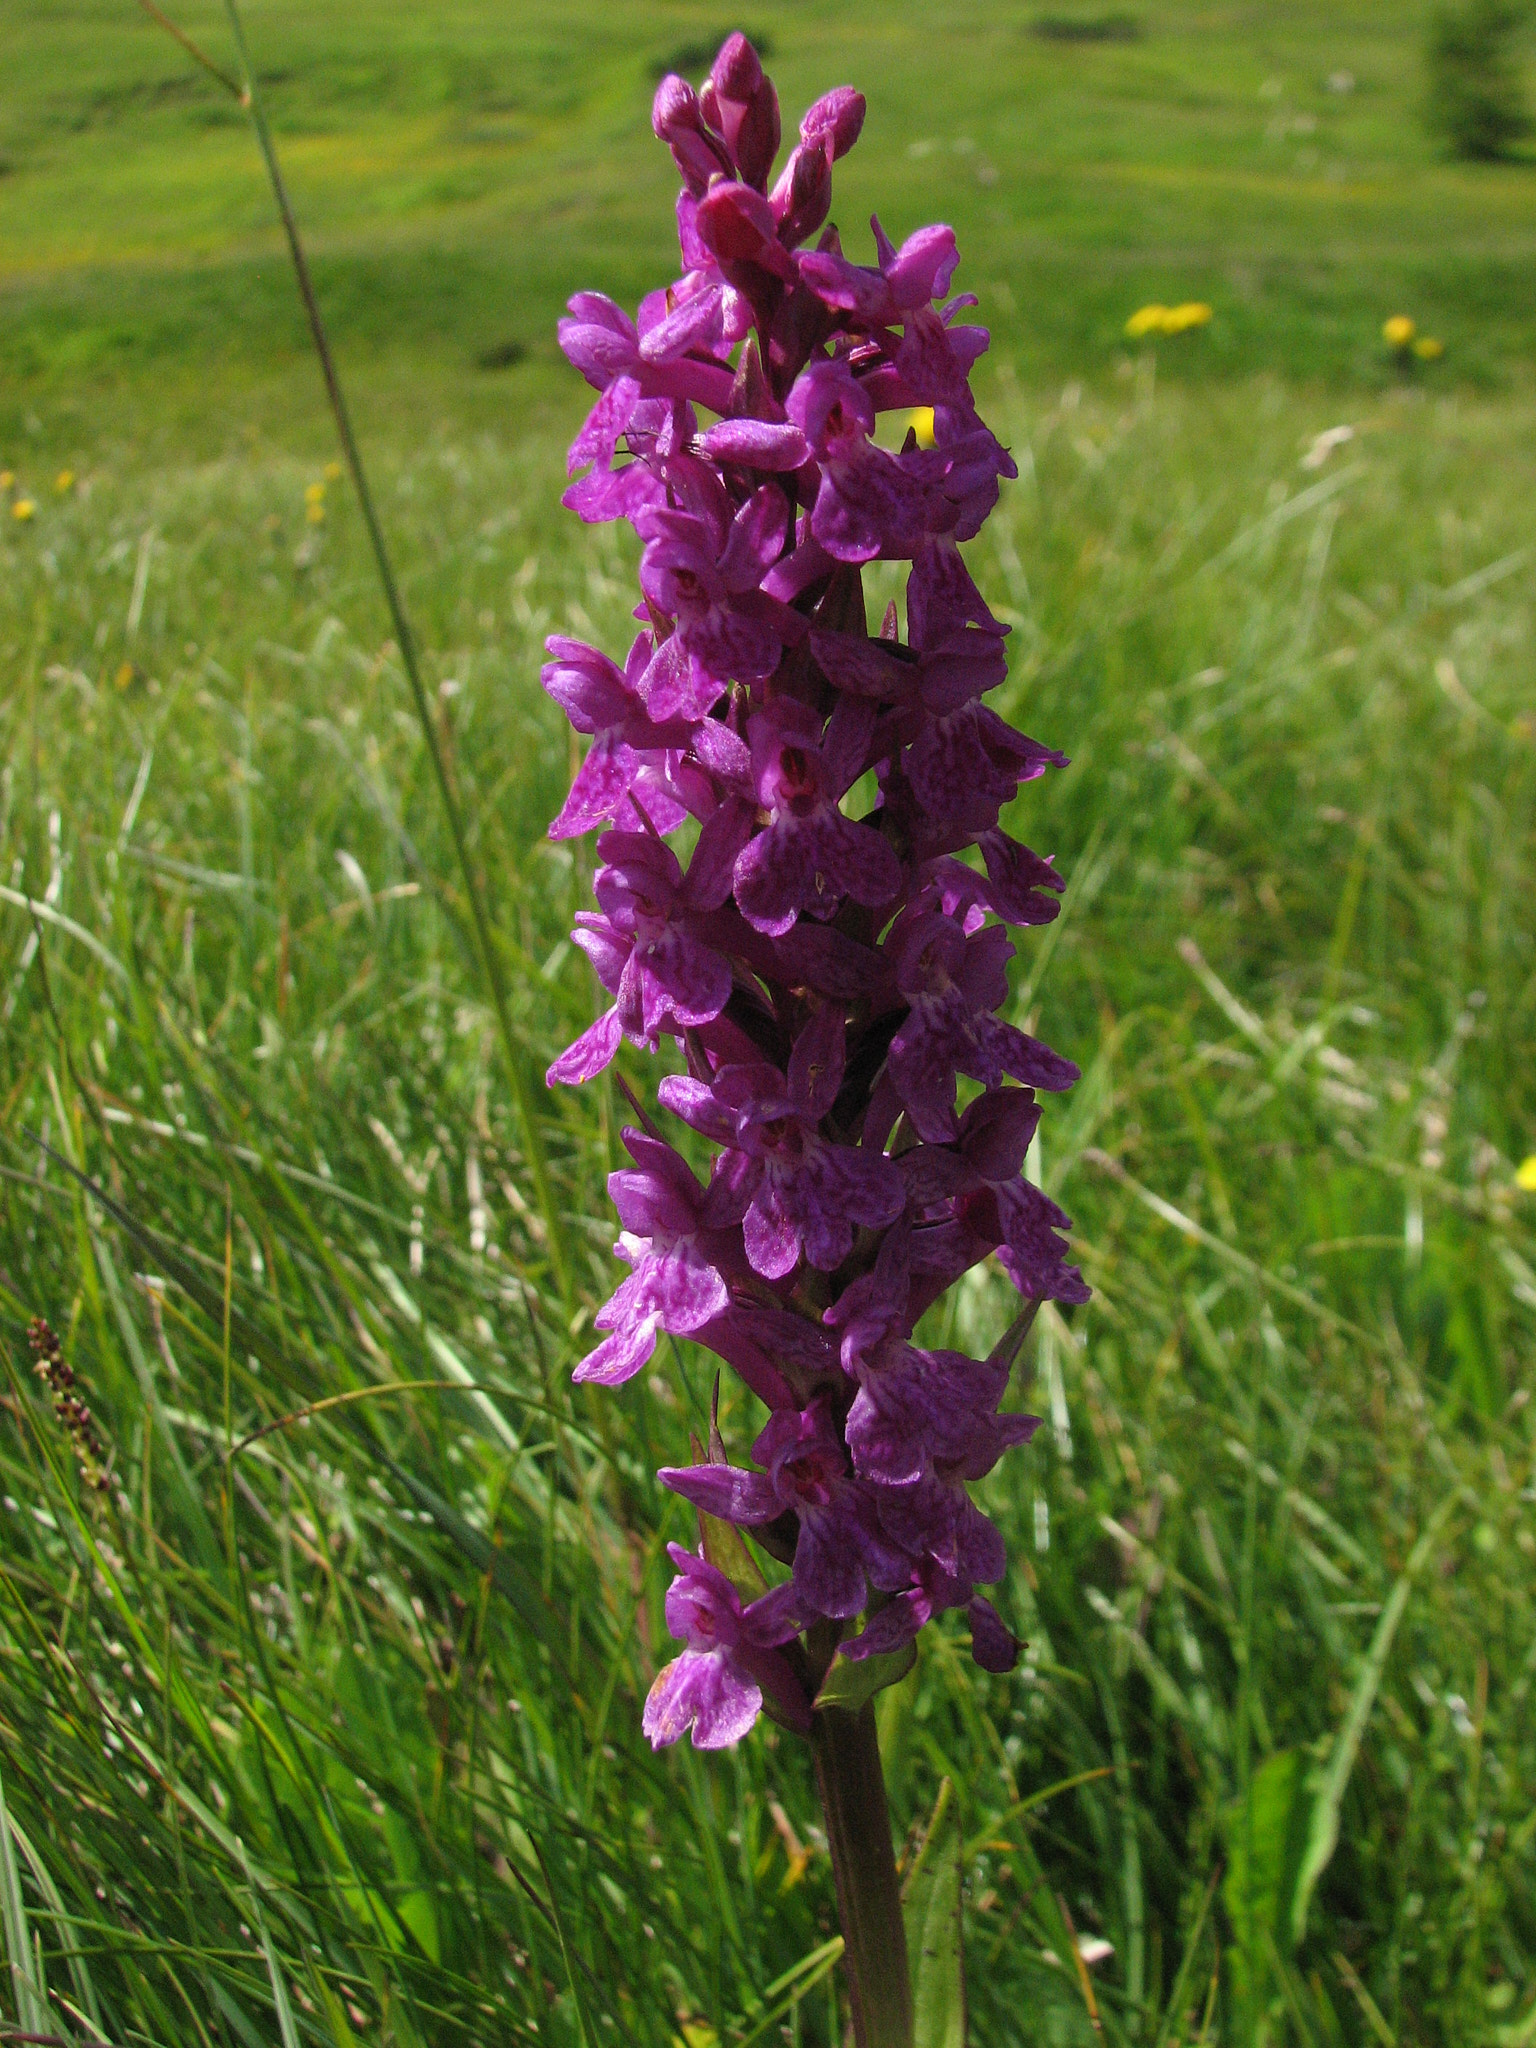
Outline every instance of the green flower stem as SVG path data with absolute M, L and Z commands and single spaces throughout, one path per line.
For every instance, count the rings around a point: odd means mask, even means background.
M 857 2048 L 913 2048 L 913 2019 L 908 1961 L 900 1894 L 873 1705 L 868 1703 L 856 1714 L 829 1707 L 814 1715 L 811 1740 L 834 1875 Z

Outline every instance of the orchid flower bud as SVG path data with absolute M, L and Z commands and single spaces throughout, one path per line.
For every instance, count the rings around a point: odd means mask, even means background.
M 769 199 L 778 223 L 778 238 L 786 248 L 796 248 L 818 230 L 830 209 L 832 188 L 830 151 L 824 139 L 819 137 L 797 147 L 791 154 Z
M 675 162 L 693 196 L 703 195 L 712 176 L 730 174 L 731 162 L 717 137 L 708 134 L 699 101 L 691 86 L 677 74 L 668 74 L 659 85 L 653 101 L 652 123 L 655 134 L 669 145 Z
M 770 80 L 765 77 L 756 51 L 744 35 L 737 31 L 724 43 L 712 69 L 709 86 L 718 124 L 743 181 L 762 191 L 780 143 L 780 117 L 777 95 Z
M 862 129 L 866 111 L 865 96 L 847 86 L 834 89 L 814 103 L 803 118 L 800 127 L 801 140 L 807 144 L 830 138 L 833 161 L 840 159 L 853 147 Z

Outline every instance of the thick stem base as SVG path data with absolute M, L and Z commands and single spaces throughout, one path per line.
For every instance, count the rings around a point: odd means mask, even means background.
M 815 1713 L 811 1737 L 818 1788 L 823 1808 L 845 1947 L 844 1961 L 850 1992 L 857 2048 L 912 2048 L 913 2021 L 905 1930 L 873 1706 L 867 1705 L 855 1715 L 831 1707 Z

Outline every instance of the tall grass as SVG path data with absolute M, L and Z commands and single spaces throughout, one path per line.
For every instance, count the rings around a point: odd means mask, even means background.
M 613 1275 L 605 1191 L 623 1105 L 595 1090 L 540 1105 L 578 1313 L 563 1306 L 463 930 L 429 764 L 347 507 L 305 524 L 306 468 L 257 454 L 197 469 L 102 468 L 0 537 L 4 691 L 0 1272 L 9 1371 L 2 1482 L 0 1922 L 20 2029 L 116 2042 L 832 2042 L 840 2037 L 832 1896 L 805 1756 L 773 1731 L 721 1760 L 647 1750 L 637 1706 L 664 1647 L 661 1546 L 688 1524 L 650 1476 L 707 1416 L 705 1361 L 679 1353 L 614 1399 L 571 1389 L 567 1374 Z M 947 1774 L 963 1799 L 972 2028 L 979 2043 L 1520 2043 L 1536 2039 L 1536 1597 L 1531 1375 L 1536 1229 L 1513 1166 L 1536 1142 L 1531 557 L 1525 403 L 1380 399 L 1321 467 L 1301 468 L 1323 403 L 1272 384 L 1158 394 L 1147 371 L 1104 394 L 996 394 L 1023 471 L 977 567 L 1014 627 L 1010 714 L 1075 758 L 1013 821 L 1071 877 L 1063 913 L 1019 958 L 1015 998 L 1086 1071 L 1046 1124 L 1036 1171 L 1074 1214 L 1095 1302 L 1074 1320 L 1043 1314 L 1019 1386 L 1048 1428 L 987 1494 L 1016 1560 L 1003 1601 L 1030 1647 L 1014 1680 L 981 1678 L 942 1631 L 880 1709 L 895 1810 L 918 1825 Z M 562 421 L 533 420 L 515 441 L 402 434 L 380 470 L 446 753 L 491 892 L 518 1032 L 542 1055 L 590 1020 L 595 991 L 566 938 L 591 853 L 542 840 L 570 764 L 532 678 L 547 629 L 622 641 L 629 571 L 611 538 L 556 529 Z M 40 1311 L 57 1327 L 114 1455 L 112 1494 L 88 1500 L 29 1363 L 23 1323 Z M 987 1346 L 1009 1310 L 984 1272 L 957 1291 L 942 1337 Z M 721 1426 L 739 1451 L 752 1423 L 739 1391 Z

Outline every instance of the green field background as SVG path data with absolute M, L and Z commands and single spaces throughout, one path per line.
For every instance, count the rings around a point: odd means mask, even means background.
M 616 1395 L 569 1385 L 617 1273 L 605 1176 L 622 1158 L 617 1090 L 544 1093 L 542 1068 L 595 1014 L 593 977 L 567 935 L 590 890 L 592 848 L 546 839 L 575 757 L 536 676 L 548 632 L 627 644 L 635 548 L 560 511 L 566 448 L 587 396 L 553 345 L 563 300 L 592 287 L 629 302 L 672 275 L 674 175 L 647 119 L 659 70 L 702 72 L 730 17 L 672 0 L 548 7 L 252 0 L 246 28 L 389 538 L 504 975 L 532 1121 L 518 1113 L 470 940 L 465 892 L 245 117 L 129 0 L 0 1 L 0 1791 L 0 2025 L 75 2044 L 843 2048 L 834 1899 L 806 1756 L 770 1729 L 724 1758 L 648 1750 L 639 1707 L 667 1648 L 664 1544 L 692 1530 L 652 1475 L 708 1427 L 709 1364 L 681 1347 Z M 980 1491 L 1013 1559 L 998 1601 L 1028 1647 L 1014 1678 L 977 1673 L 950 1616 L 878 1708 L 896 1829 L 906 1842 L 950 1777 L 961 1811 L 971 2048 L 1534 2048 L 1536 2028 L 1536 1224 L 1536 651 L 1536 151 L 1490 166 L 1447 161 L 1423 126 L 1425 9 L 1372 4 L 1042 6 L 1098 36 L 1042 34 L 1032 6 L 756 6 L 788 117 L 836 82 L 869 94 L 866 134 L 836 176 L 844 243 L 949 219 L 995 342 L 976 383 L 1021 472 L 968 558 L 1012 638 L 1000 709 L 1073 763 L 1024 791 L 1006 822 L 1069 878 L 1060 920 L 1020 939 L 1009 1014 L 1078 1060 L 1084 1080 L 1046 1113 L 1035 1171 L 1072 1215 L 1092 1305 L 1039 1319 L 1012 1396 L 1046 1424 Z M 30 1366 L 32 1315 L 59 1331 L 111 1463 L 97 1500 Z M 930 1319 L 930 1341 L 988 1349 L 1012 1314 L 1002 1277 L 980 1269 Z M 1198 299 L 1213 319 L 1175 341 L 1126 341 L 1138 305 Z M 221 67 L 236 61 L 221 8 L 195 0 L 175 17 Z M 1401 313 L 1445 352 L 1399 362 L 1380 330 Z M 753 1404 L 727 1385 L 721 1428 L 744 1460 Z M 620 1059 L 646 1101 L 662 1063 Z
M 1382 4 L 1178 5 L 1079 18 L 1141 25 L 1137 39 L 1079 42 L 1042 38 L 1029 9 L 982 0 L 949 14 L 909 1 L 866 11 L 807 3 L 766 9 L 764 29 L 788 106 L 804 104 L 826 79 L 858 79 L 872 102 L 864 141 L 839 174 L 837 216 L 855 249 L 876 207 L 896 234 L 936 214 L 953 221 L 1005 355 L 1025 376 L 1102 374 L 1114 367 L 1126 313 L 1145 300 L 1204 297 L 1220 315 L 1199 346 L 1201 370 L 1379 383 L 1381 319 L 1407 309 L 1452 349 L 1456 376 L 1498 386 L 1522 374 L 1536 348 L 1536 233 L 1528 165 L 1448 163 L 1424 131 L 1419 9 Z M 270 2 L 251 13 L 252 45 L 338 339 L 367 358 L 402 357 L 464 382 L 466 407 L 517 402 L 514 393 L 482 388 L 482 360 L 520 347 L 534 365 L 551 362 L 553 322 L 575 275 L 632 302 L 668 262 L 672 171 L 647 131 L 648 98 L 661 68 L 712 47 L 725 18 L 686 5 L 390 6 Z M 12 378 L 38 381 L 71 416 L 81 377 L 206 381 L 211 360 L 265 379 L 304 342 L 262 175 L 238 108 L 127 0 L 31 6 L 8 0 L 3 13 L 9 82 L 0 118 L 0 363 Z M 217 5 L 195 0 L 182 24 L 228 65 L 229 38 Z

